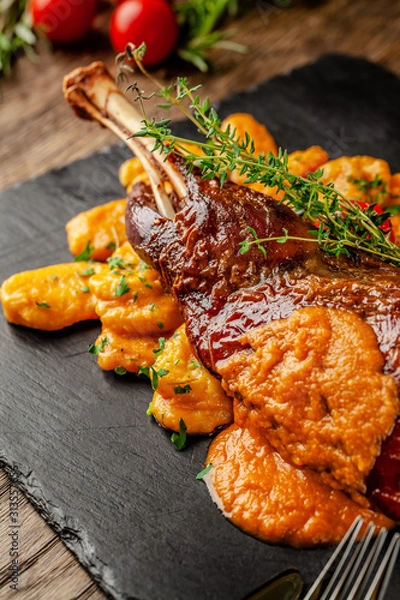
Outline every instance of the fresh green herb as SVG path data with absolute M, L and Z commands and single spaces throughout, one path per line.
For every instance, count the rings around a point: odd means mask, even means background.
M 81 253 L 74 257 L 74 261 L 78 262 L 81 261 L 87 261 L 91 258 L 90 257 L 94 250 L 94 247 L 91 245 L 91 241 L 89 240 L 85 248 Z
M 382 178 L 377 175 L 375 175 L 374 179 L 370 180 L 363 178 L 358 179 L 351 176 L 348 177 L 348 181 L 354 183 L 363 194 L 367 195 L 369 203 L 380 203 L 382 197 L 386 197 L 387 193 L 387 188 L 386 183 Z M 374 196 L 372 193 L 373 190 L 376 190 L 380 188 Z
M 179 433 L 174 432 L 171 436 L 171 440 L 178 450 L 182 450 L 184 448 L 187 439 L 186 430 L 187 429 L 184 420 L 180 417 L 179 424 Z
M 188 0 L 184 2 L 176 3 L 174 7 L 181 33 L 178 45 L 177 54 L 184 60 L 192 64 L 202 72 L 208 71 L 211 65 L 209 58 L 209 50 L 213 48 L 236 51 L 242 53 L 246 52 L 246 47 L 241 44 L 229 41 L 236 31 L 219 29 L 219 24 L 228 17 L 236 16 L 239 11 L 239 0 Z
M 158 349 L 154 349 L 153 352 L 154 353 L 156 357 L 164 350 L 166 341 L 164 337 L 160 337 L 158 340 L 159 344 L 159 348 Z
M 145 288 L 146 287 L 150 289 L 152 289 L 152 285 L 148 282 L 146 282 L 145 284 Z
M 126 269 L 132 266 L 132 263 L 129 263 L 123 260 L 121 257 L 115 256 L 116 257 L 111 257 L 107 258 L 107 262 L 109 266 L 110 270 L 119 269 Z
M 88 268 L 79 273 L 79 275 L 84 277 L 91 276 L 95 274 L 95 270 L 92 268 Z
M 164 324 L 161 322 L 157 322 L 157 324 L 158 328 L 162 330 L 163 328 L 164 330 Z
M 33 31 L 30 17 L 27 10 L 27 0 L 0 0 L 0 75 L 9 75 L 13 59 L 21 52 L 25 54 L 32 59 L 36 57 L 33 47 L 37 41 L 37 37 Z
M 126 375 L 127 371 L 124 366 L 117 366 L 114 368 L 114 372 L 118 375 L 121 376 Z
M 205 468 L 196 475 L 196 480 L 202 480 L 205 475 L 209 473 L 209 472 L 213 466 L 212 463 L 209 463 Z
M 176 366 L 180 363 L 181 359 L 179 358 L 175 360 L 173 364 L 175 366 Z
M 191 358 L 188 365 L 190 369 L 200 368 L 199 367 L 201 366 L 196 360 L 192 359 Z
M 82 293 L 90 293 L 90 288 L 88 286 L 84 286 L 81 290 Z
M 159 307 L 156 304 L 152 303 L 149 306 L 149 311 L 152 312 Z
M 133 293 L 132 297 L 132 301 L 135 302 L 136 302 L 138 298 L 139 292 L 137 290 Z
M 51 277 L 50 275 L 50 280 L 53 280 L 54 281 L 58 279 L 60 277 L 57 275 L 52 275 Z
M 116 246 L 115 242 L 111 242 L 107 245 L 106 249 L 110 251 L 114 251 L 116 250 Z
M 37 301 L 36 304 L 38 307 L 49 309 L 52 307 L 45 301 L 38 303 Z
M 138 266 L 139 270 L 147 270 L 151 268 L 142 260 L 140 261 Z
M 122 296 L 130 291 L 126 278 L 123 274 L 118 283 L 114 292 L 114 296 L 118 297 Z
M 106 337 L 102 339 L 100 344 L 91 344 L 88 348 L 88 352 L 94 355 L 97 355 L 101 353 L 108 344 L 109 343 L 107 337 Z
M 152 402 L 150 402 L 146 411 L 146 415 L 149 416 L 153 415 L 152 414 Z
M 164 86 L 147 72 L 141 61 L 145 47 L 134 49 L 131 45 L 126 52 L 128 57 L 133 56 L 141 72 L 159 87 L 159 96 L 163 98 L 165 107 L 177 106 L 194 124 L 197 130 L 205 136 L 203 141 L 197 141 L 172 135 L 168 120 L 149 120 L 143 112 L 143 127 L 134 137 L 150 137 L 154 139 L 154 147 L 166 156 L 173 153 L 184 157 L 189 170 L 196 166 L 201 170 L 204 179 L 219 178 L 222 187 L 232 171 L 236 170 L 242 175 L 246 175 L 246 183 L 260 183 L 267 187 L 275 188 L 284 194 L 282 202 L 289 205 L 310 225 L 317 223 L 317 227 L 309 229 L 310 241 L 316 241 L 324 251 L 330 254 L 352 256 L 354 251 L 362 251 L 395 265 L 400 265 L 400 248 L 390 241 L 390 232 L 385 233 L 379 228 L 389 215 L 382 215 L 370 208 L 363 210 L 358 203 L 348 199 L 330 183 L 324 184 L 322 180 L 323 170 L 319 170 L 304 177 L 289 172 L 287 152 L 280 150 L 276 157 L 271 152 L 268 156 L 256 154 L 253 141 L 247 133 L 243 140 L 238 136 L 235 128 L 221 129 L 221 120 L 208 98 L 203 102 L 196 93 L 199 86 L 190 89 L 186 78 L 178 78 L 176 85 Z M 239 252 L 244 253 L 251 247 L 247 243 L 248 227 L 243 233 L 245 245 L 240 242 Z M 142 109 L 144 96 L 137 86 L 132 86 L 138 95 Z M 257 243 L 254 237 L 249 244 L 254 244 L 262 251 L 264 240 Z M 275 240 L 282 243 L 293 238 L 286 234 Z M 202 153 L 194 150 L 187 151 L 187 144 L 192 144 L 201 149 Z
M 189 384 L 185 384 L 187 385 L 181 386 L 179 385 L 174 387 L 174 393 L 177 394 L 183 394 L 190 393 L 190 392 L 192 389 L 190 385 Z
M 153 366 L 149 367 L 143 366 L 138 366 L 138 375 L 144 375 L 150 378 L 151 385 L 153 390 L 156 391 L 158 387 L 159 379 L 169 373 L 169 371 L 163 368 L 158 370 Z

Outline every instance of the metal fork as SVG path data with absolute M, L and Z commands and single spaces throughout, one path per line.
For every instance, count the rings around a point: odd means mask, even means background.
M 364 520 L 359 516 L 353 523 L 304 599 L 305 600 L 383 600 L 395 565 L 400 547 L 400 533 L 394 534 L 384 550 L 385 541 L 389 532 L 383 528 L 373 540 L 375 526 L 370 524 L 362 541 L 358 544 L 356 540 Z M 326 586 L 323 582 L 337 560 L 339 561 Z M 342 557 L 338 558 L 343 551 Z

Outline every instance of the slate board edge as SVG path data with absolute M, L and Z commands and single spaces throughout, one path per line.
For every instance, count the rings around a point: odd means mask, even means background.
M 85 528 L 80 525 L 71 529 L 71 518 L 61 513 L 55 505 L 46 497 L 32 472 L 23 474 L 23 466 L 12 464 L 4 454 L 0 458 L 0 468 L 4 468 L 10 476 L 17 466 L 19 470 L 19 476 L 15 484 L 25 495 L 33 506 L 57 534 L 65 545 L 77 558 L 80 564 L 108 597 L 118 600 L 140 600 L 131 596 L 126 596 L 112 584 L 112 577 L 107 571 L 107 565 L 97 557 L 88 540 L 85 536 L 79 534 L 84 532 Z M 219 101 L 214 105 L 219 108 L 227 100 L 232 101 L 255 92 L 268 82 L 278 81 L 289 77 L 293 74 L 329 59 L 340 58 L 366 64 L 372 63 L 362 58 L 335 53 L 328 53 L 312 63 L 307 63 L 283 74 L 275 76 Z M 6 189 L 18 189 L 21 184 L 39 180 L 50 172 L 57 173 L 65 168 L 84 161 L 88 158 L 110 152 L 116 147 L 124 147 L 123 141 L 118 144 L 109 145 L 98 151 L 54 169 L 24 182 L 18 182 Z M 379 68 L 393 75 L 390 71 L 380 66 Z
M 71 529 L 68 516 L 63 515 L 58 511 L 56 506 L 52 511 L 53 503 L 46 498 L 40 486 L 35 481 L 34 476 L 30 472 L 27 476 L 20 470 L 20 466 L 16 464 L 11 465 L 10 461 L 4 456 L 0 456 L 0 468 L 5 470 L 10 478 L 18 467 L 18 477 L 13 483 L 26 497 L 30 503 L 39 514 L 54 531 L 62 542 L 74 555 L 78 559 L 79 563 L 87 572 L 92 579 L 96 582 L 107 597 L 113 600 L 140 600 L 135 598 L 124 595 L 112 585 L 111 580 L 106 573 L 107 566 L 99 559 L 91 548 L 89 543 L 79 532 L 83 530 L 81 526 Z

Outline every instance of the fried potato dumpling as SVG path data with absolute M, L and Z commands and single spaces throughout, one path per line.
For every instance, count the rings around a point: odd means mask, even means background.
M 342 156 L 342 157 L 329 161 L 322 166 L 323 172 L 322 181 L 325 183 L 334 183 L 335 188 L 346 197 L 350 199 L 355 199 L 367 202 L 370 204 L 378 204 L 383 205 L 388 201 L 391 178 L 390 168 L 387 162 L 382 159 L 366 156 L 356 156 L 350 157 Z
M 188 434 L 202 435 L 211 433 L 218 427 L 231 423 L 233 419 L 232 399 L 226 395 L 218 379 L 210 374 L 196 357 L 186 336 L 184 324 L 182 325 L 170 339 L 165 342 L 165 346 L 159 353 L 154 368 L 163 375 L 158 377 L 158 386 L 151 403 L 151 412 L 164 428 L 179 432 L 180 424 L 180 419 L 183 419 Z
M 140 161 L 136 156 L 127 160 L 120 166 L 119 173 L 119 178 L 120 182 L 127 190 L 128 193 L 134 185 L 139 182 L 149 183 L 148 177 Z
M 170 337 L 182 321 L 177 304 L 171 295 L 164 290 L 156 270 L 143 263 L 127 241 L 108 260 L 108 266 L 105 271 L 91 279 L 91 287 L 96 298 L 96 311 L 102 322 L 102 331 L 96 343 L 102 349 L 97 353 L 100 367 L 108 371 L 120 365 L 130 372 L 137 372 L 139 366 L 151 366 L 156 358 L 153 351 L 159 347 L 158 337 Z M 107 343 L 101 343 L 105 338 Z
M 6 319 L 12 323 L 36 329 L 51 331 L 61 329 L 81 321 L 98 318 L 95 308 L 96 300 L 91 287 L 91 275 L 100 272 L 104 269 L 104 265 L 97 263 L 80 262 L 60 264 L 15 274 L 3 282 L 1 289 L 1 299 Z
M 80 213 L 70 220 L 66 225 L 66 230 L 69 249 L 73 255 L 77 256 L 86 250 L 89 258 L 101 261 L 105 261 L 113 252 L 117 248 L 126 241 L 125 220 L 126 199 L 121 199 L 97 206 L 87 211 Z

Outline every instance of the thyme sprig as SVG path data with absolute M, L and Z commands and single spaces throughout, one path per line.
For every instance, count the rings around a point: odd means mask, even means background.
M 319 169 L 305 177 L 289 172 L 287 152 L 280 149 L 276 157 L 271 152 L 268 156 L 256 154 L 253 142 L 248 134 L 242 140 L 237 134 L 236 128 L 228 126 L 226 130 L 222 130 L 222 121 L 208 98 L 202 101 L 196 93 L 200 86 L 190 87 L 186 78 L 180 76 L 174 85 L 164 86 L 148 73 L 142 62 L 145 46 L 136 47 L 129 45 L 124 53 L 117 58 L 120 66 L 120 74 L 126 75 L 126 62 L 134 59 L 139 69 L 158 89 L 157 96 L 164 100 L 159 106 L 166 109 L 176 105 L 203 136 L 202 142 L 173 135 L 169 119 L 156 120 L 147 118 L 144 106 L 144 94 L 136 85 L 132 86 L 143 111 L 143 128 L 133 136 L 154 138 L 154 150 L 158 149 L 167 158 L 169 154 L 174 153 L 184 158 L 189 170 L 198 167 L 204 179 L 219 178 L 222 187 L 234 169 L 246 177 L 245 183 L 258 183 L 283 193 L 282 202 L 291 206 L 297 214 L 313 226 L 309 233 L 314 237 L 324 251 L 335 256 L 344 255 L 351 256 L 354 251 L 363 251 L 381 260 L 400 266 L 400 248 L 390 241 L 390 232 L 385 233 L 379 228 L 391 215 L 376 213 L 373 205 L 363 210 L 358 202 L 347 198 L 336 189 L 333 183 L 324 183 L 322 179 L 323 171 Z M 240 247 L 241 252 L 247 251 L 254 240 Z M 265 240 L 259 240 L 256 247 L 261 248 Z M 292 239 L 286 233 L 281 239 Z
M 0 76 L 9 74 L 13 60 L 19 52 L 23 52 L 32 58 L 36 55 L 33 48 L 37 40 L 37 36 L 33 31 L 31 21 L 27 11 L 27 0 L 0 0 Z

